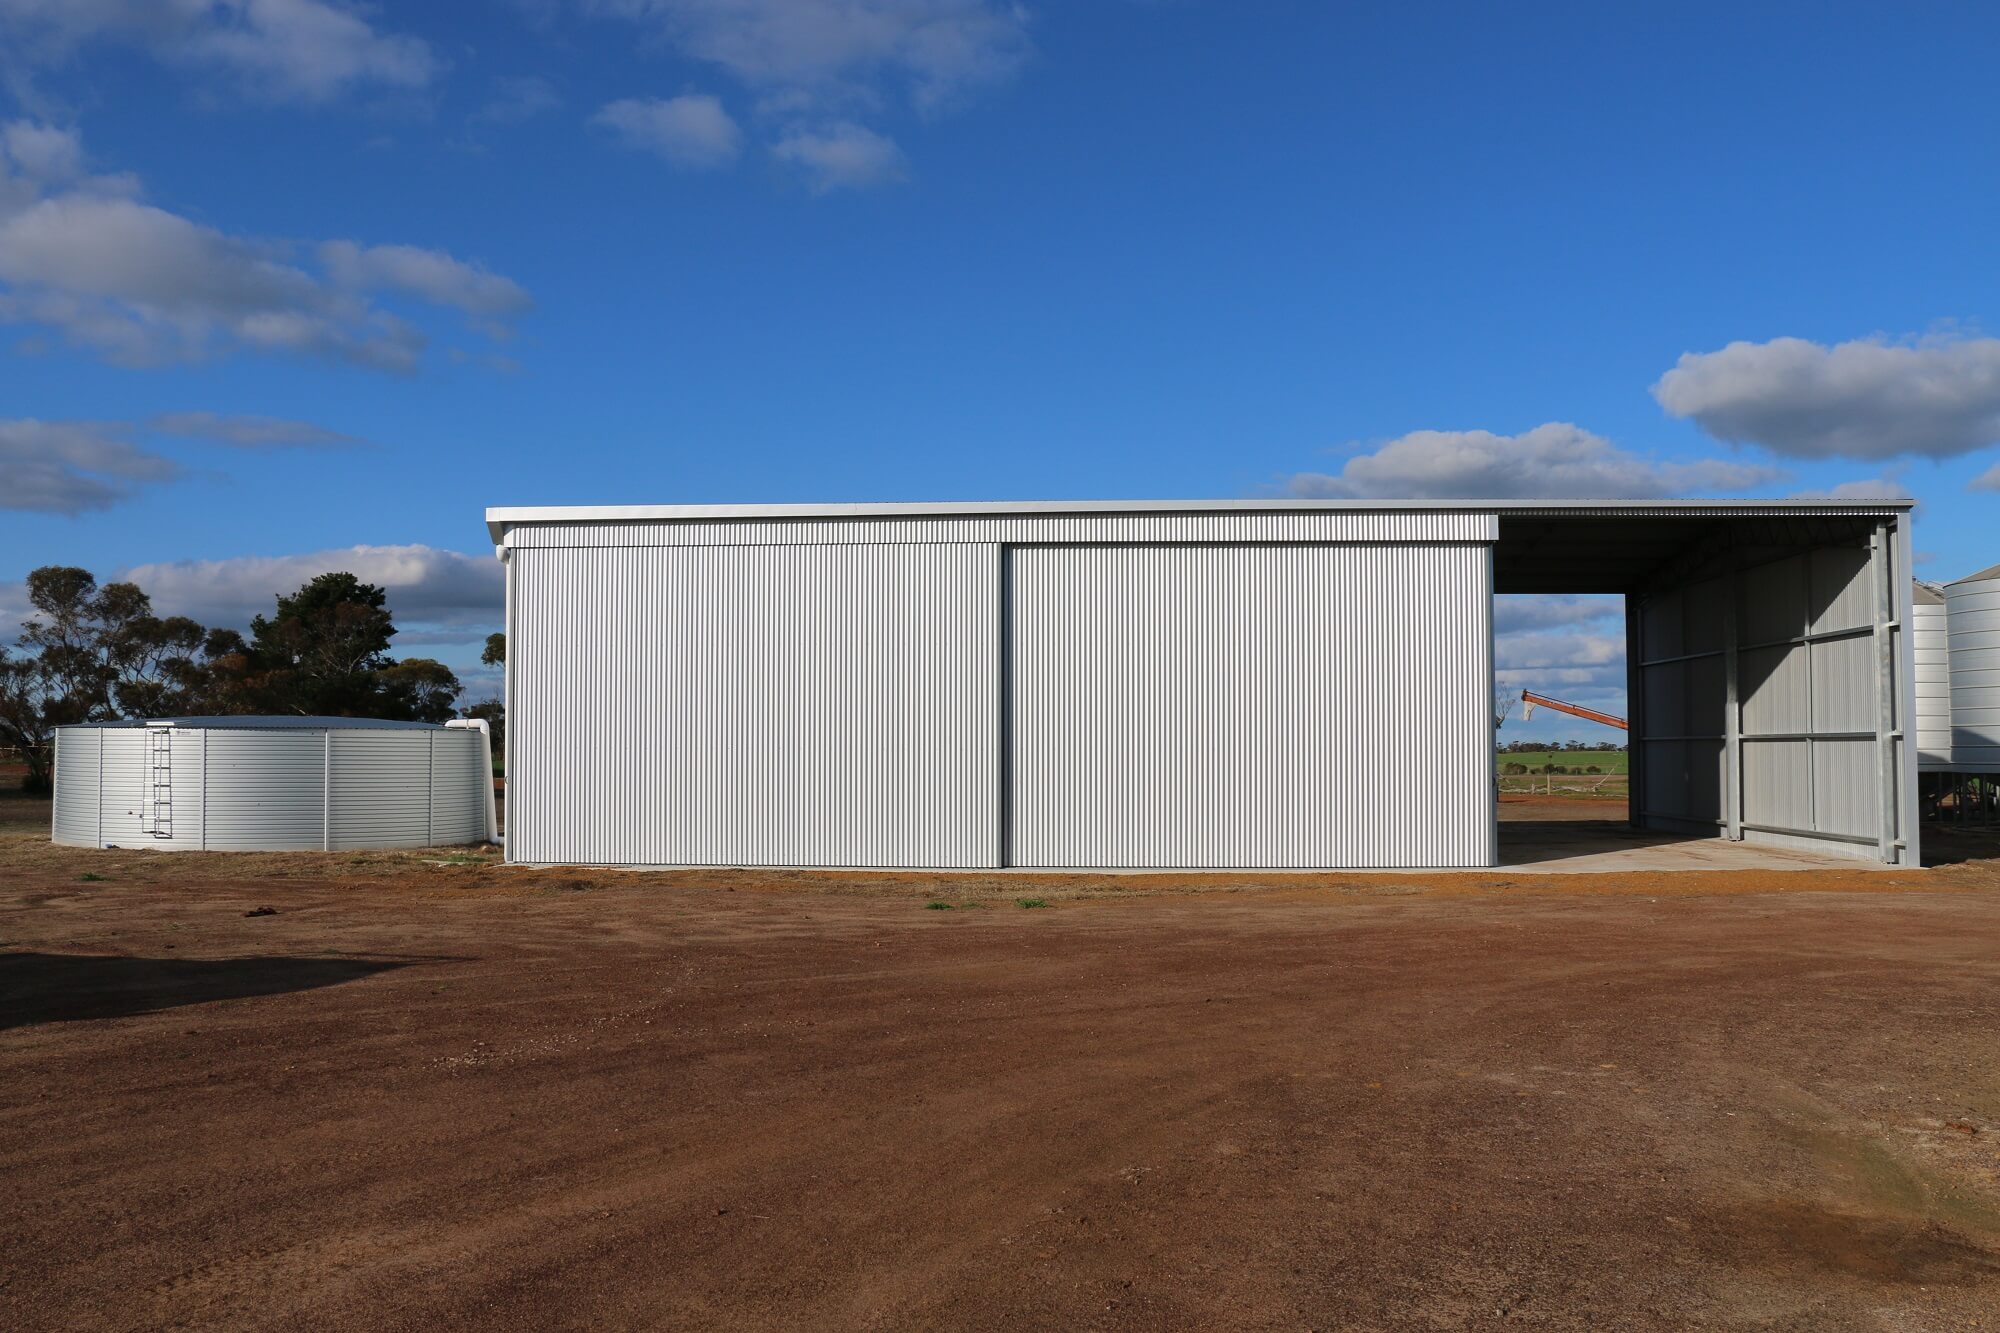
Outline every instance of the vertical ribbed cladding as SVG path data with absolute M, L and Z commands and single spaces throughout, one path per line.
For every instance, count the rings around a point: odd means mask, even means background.
M 431 742 L 431 845 L 449 846 L 483 841 L 486 835 L 486 793 L 493 776 L 486 762 L 487 753 L 481 733 L 470 729 L 454 729 L 427 733 Z
M 99 794 L 102 731 L 94 728 L 66 727 L 57 729 L 52 820 L 52 841 L 58 844 L 76 846 L 95 846 L 98 842 Z
M 1882 819 L 1880 751 L 1877 737 L 1878 673 L 1873 580 L 1882 576 L 1865 549 L 1826 546 L 1722 576 L 1646 595 L 1639 609 L 1643 712 L 1633 765 L 1644 772 L 1642 817 L 1702 827 L 1727 825 L 1731 776 L 1740 782 L 1743 821 L 1755 831 L 1861 840 L 1874 838 Z M 1722 771 L 1727 727 L 1726 654 L 1736 654 L 1740 770 L 1735 776 Z M 1732 603 L 1738 613 L 1735 639 L 1726 645 L 1717 616 Z M 1724 579 L 1737 580 L 1732 593 L 1721 585 Z
M 1955 771 L 1971 773 L 2000 773 L 2000 565 L 1946 586 L 1944 592 L 1948 614 L 1952 733 L 1951 766 Z
M 1947 607 L 1942 592 L 1925 584 L 1916 584 L 1912 611 L 1916 725 L 1919 765 L 1924 771 L 1945 771 L 1951 768 L 1952 729 L 1948 621 Z
M 512 552 L 517 636 L 510 641 L 512 858 L 529 863 L 992 866 L 998 859 L 999 556 L 993 545 L 603 547 Z
M 1020 547 L 1012 553 L 1012 861 L 1025 866 L 1186 867 L 1449 867 L 1493 864 L 1490 547 L 1469 545 L 1083 546 Z
M 214 729 L 208 733 L 207 846 L 213 850 L 317 850 L 323 847 L 323 822 L 327 809 L 325 782 L 327 766 L 326 733 L 315 728 L 265 731 Z
M 430 731 L 333 730 L 329 735 L 331 750 L 326 767 L 333 784 L 326 810 L 330 822 L 326 842 L 331 850 L 424 846 L 430 841 Z

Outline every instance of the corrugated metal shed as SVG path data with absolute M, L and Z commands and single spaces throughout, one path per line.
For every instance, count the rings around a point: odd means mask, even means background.
M 1894 861 L 1916 857 L 1908 604 L 1891 582 L 1908 565 L 1906 501 L 1323 501 L 1277 498 L 1245 501 L 495 508 L 488 525 L 508 569 L 511 858 L 644 864 L 1222 866 L 1457 866 L 1493 862 L 1491 596 L 1496 591 L 1624 592 L 1634 609 L 1634 677 L 1636 818 L 1650 825 L 1841 848 Z M 1421 800 L 1382 774 L 1422 773 Z

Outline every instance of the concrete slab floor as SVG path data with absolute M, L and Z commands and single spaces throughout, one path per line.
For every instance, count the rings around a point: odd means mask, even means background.
M 1572 817 L 1547 820 L 1505 819 L 1499 824 L 1499 869 L 1539 874 L 1662 871 L 1791 870 L 1893 868 L 1876 861 L 1707 837 L 1637 830 L 1622 820 L 1587 820 Z

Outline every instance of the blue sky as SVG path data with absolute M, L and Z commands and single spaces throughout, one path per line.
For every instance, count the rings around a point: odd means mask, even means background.
M 165 607 L 237 623 L 328 562 L 389 584 L 404 648 L 469 668 L 498 602 L 480 516 L 486 504 L 1320 495 L 1909 493 L 1920 499 L 1921 574 L 1945 580 L 1992 563 L 2000 453 L 2000 275 L 1991 259 L 2000 116 L 1988 90 L 2000 15 L 1987 5 L 1386 6 L 958 0 L 533 0 L 365 6 L 321 0 L 0 0 L 0 612 L 29 568 L 56 561 L 139 578 Z M 1617 627 L 1594 602 L 1503 607 L 1502 658 L 1523 682 L 1603 703 L 1619 695 Z M 1557 722 L 1524 734 L 1597 736 Z

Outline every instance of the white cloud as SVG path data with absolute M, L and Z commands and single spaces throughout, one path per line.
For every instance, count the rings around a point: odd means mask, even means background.
M 248 556 L 217 560 L 187 560 L 142 564 L 120 572 L 116 577 L 134 582 L 151 595 L 159 613 L 188 615 L 208 625 L 244 628 L 255 614 L 271 614 L 277 595 L 288 594 L 323 572 L 347 572 L 383 588 L 398 623 L 435 638 L 424 630 L 464 630 L 464 635 L 481 635 L 500 626 L 504 600 L 503 569 L 490 554 L 474 555 L 417 544 L 366 545 L 281 556 Z
M 2000 491 L 2000 463 L 1996 463 L 1971 481 L 1968 488 L 1977 491 Z
M 689 56 L 720 66 L 745 84 L 790 107 L 876 101 L 884 87 L 901 88 L 919 108 L 933 109 L 977 88 L 1004 81 L 1017 71 L 1029 53 L 1027 13 L 1020 5 L 993 0 L 581 0 L 584 10 L 647 22 Z
M 173 461 L 138 448 L 123 437 L 126 427 L 116 422 L 47 421 L 25 418 L 0 421 L 0 509 L 68 515 L 105 508 L 129 496 L 138 485 L 172 480 L 181 472 Z
M 74 175 L 52 180 L 49 171 L 80 172 L 81 149 L 73 133 L 19 121 L 4 128 L 5 158 L 0 160 L 0 322 L 43 325 L 119 364 L 142 365 L 204 358 L 234 349 L 316 356 L 402 373 L 416 368 L 427 342 L 424 333 L 371 299 L 384 290 L 496 320 L 525 310 L 532 303 L 517 283 L 441 253 L 404 246 L 363 247 L 343 240 L 321 247 L 321 273 L 298 261 L 288 245 L 233 236 L 136 198 L 139 185 L 129 176 Z
M 76 131 L 28 121 L 15 121 L 0 129 L 0 146 L 4 146 L 5 155 L 28 179 L 57 184 L 83 175 L 83 157 L 80 137 Z
M 219 71 L 232 76 L 251 94 L 277 100 L 324 101 L 360 84 L 409 89 L 427 86 L 441 66 L 423 40 L 375 30 L 357 7 L 334 0 L 0 0 L 0 44 L 13 64 L 60 63 L 85 46 L 101 42 L 139 47 L 164 63 L 196 71 Z
M 1494 598 L 1494 629 L 1496 637 L 1592 623 L 1624 615 L 1622 598 L 1616 595 L 1572 594 L 1497 594 Z
M 1014 76 L 1030 55 L 1027 11 L 1010 0 L 577 0 L 584 11 L 642 22 L 682 54 L 716 66 L 752 93 L 759 114 L 780 122 L 784 130 L 772 146 L 778 159 L 804 169 L 817 192 L 900 180 L 906 174 L 903 153 L 890 139 L 855 122 L 900 100 L 929 115 Z
M 436 305 L 456 308 L 473 315 L 505 317 L 523 314 L 534 305 L 526 291 L 512 280 L 439 251 L 404 245 L 360 246 L 350 241 L 330 241 L 320 246 L 320 258 L 331 280 L 340 285 L 362 291 L 397 291 Z
M 1688 353 L 1651 388 L 1655 397 L 1672 416 L 1692 419 L 1704 432 L 1724 441 L 1756 444 L 1795 457 L 1879 460 L 1911 454 L 1943 459 L 2000 441 L 2000 338 L 1934 337 L 1904 344 L 1869 338 L 1828 346 L 1797 338 L 1779 338 L 1765 343 L 1735 342 L 1714 353 Z
M 1761 485 L 1783 475 L 1770 467 L 1712 460 L 1662 462 L 1620 448 L 1608 440 L 1568 423 L 1548 423 L 1511 437 L 1486 431 L 1416 431 L 1348 460 L 1338 474 L 1300 473 L 1286 480 L 1286 493 L 1299 496 L 1338 498 L 1600 498 L 1651 499 L 1697 492 L 1730 491 Z
M 716 97 L 703 94 L 687 94 L 668 99 L 623 99 L 606 104 L 593 120 L 614 130 L 628 146 L 657 154 L 675 165 L 694 169 L 721 166 L 735 159 L 741 148 L 742 132 Z
M 204 440 L 247 449 L 348 447 L 365 444 L 361 439 L 309 423 L 258 415 L 232 415 L 203 411 L 158 414 L 146 422 L 148 430 L 163 434 Z
M 841 188 L 856 188 L 902 180 L 906 174 L 904 156 L 893 142 L 853 122 L 838 122 L 818 131 L 796 131 L 779 140 L 772 149 L 775 156 L 804 170 L 815 194 Z
M 1572 669 L 1621 665 L 1625 662 L 1625 639 L 1623 634 L 1593 634 L 1535 631 L 1496 637 L 1496 668 L 1513 673 L 1553 668 Z
M 1824 488 L 1809 488 L 1794 493 L 1794 498 L 1844 500 L 1905 499 L 1913 498 L 1909 487 L 1894 477 L 1877 476 L 1846 481 Z

